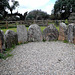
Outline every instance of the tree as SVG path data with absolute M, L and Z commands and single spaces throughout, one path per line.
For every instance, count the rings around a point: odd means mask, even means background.
M 26 19 L 32 19 L 30 20 L 34 19 L 37 20 L 48 19 L 49 17 L 49 16 L 46 12 L 39 10 L 34 10 L 32 11 L 31 11 L 27 14 Z
M 10 10 L 12 16 L 12 12 L 15 8 L 16 10 L 17 5 L 18 7 L 19 5 L 18 1 L 12 1 L 13 5 L 11 7 L 9 3 L 7 8 Z
M 1 19 L 6 15 L 6 11 L 5 10 L 8 4 L 8 0 L 0 0 L 0 19 Z
M 75 12 L 75 0 L 58 0 L 55 2 L 54 9 L 54 14 L 56 17 L 57 19 L 58 15 L 59 14 L 60 14 L 62 19 L 64 19 L 68 18 L 71 12 Z

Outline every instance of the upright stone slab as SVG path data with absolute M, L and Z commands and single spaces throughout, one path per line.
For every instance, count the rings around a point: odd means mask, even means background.
M 75 45 L 75 26 L 74 24 L 73 31 L 73 42 Z
M 4 32 L 0 30 L 0 53 L 4 52 L 2 51 L 5 50 L 5 46 L 4 39 Z
M 5 50 L 6 46 L 5 48 L 5 35 L 3 31 L 1 29 L 1 31 L 3 35 L 4 42 L 3 43 L 2 49 Z
M 33 24 L 29 26 L 28 33 L 28 41 L 42 41 L 43 40 L 42 35 L 42 33 L 40 28 L 37 24 Z
M 58 40 L 62 40 L 60 41 L 66 40 L 67 34 L 67 25 L 64 23 L 60 23 L 59 30 L 59 35 Z
M 18 40 L 17 33 L 11 30 L 7 30 L 5 34 L 5 42 L 6 48 L 10 48 L 14 45 L 18 44 Z
M 59 35 L 59 32 L 58 31 L 53 24 L 50 24 L 49 26 L 45 28 L 43 32 L 43 36 L 44 40 L 50 41 L 53 40 L 57 40 Z
M 17 29 L 18 39 L 18 43 L 22 43 L 27 42 L 28 35 L 27 34 L 27 30 L 25 26 L 26 25 L 17 25 Z
M 72 23 L 68 25 L 67 36 L 67 38 L 68 42 L 73 43 L 73 41 L 74 35 L 73 37 L 74 31 L 73 33 L 74 24 Z

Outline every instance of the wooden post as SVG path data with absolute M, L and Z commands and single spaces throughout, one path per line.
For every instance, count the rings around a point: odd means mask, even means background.
M 8 22 L 6 20 L 6 29 L 8 29 Z
M 36 23 L 34 19 L 34 25 Z
M 20 21 L 21 26 L 22 25 L 22 21 Z
M 47 23 L 47 27 L 48 25 L 48 19 L 46 21 Z

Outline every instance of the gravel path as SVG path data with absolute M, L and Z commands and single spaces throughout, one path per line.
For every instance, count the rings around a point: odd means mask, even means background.
M 13 51 L 12 53 L 15 55 L 12 57 L 7 58 L 7 59 L 0 62 L 0 75 L 75 75 L 75 45 L 71 44 L 68 44 L 57 41 L 58 42 L 33 42 L 26 44 L 21 45 L 16 47 Z

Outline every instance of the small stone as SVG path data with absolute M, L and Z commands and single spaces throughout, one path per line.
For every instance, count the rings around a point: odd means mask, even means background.
M 50 41 L 53 40 L 57 40 L 59 35 L 59 32 L 58 31 L 53 24 L 50 24 L 49 26 L 45 28 L 43 32 L 43 36 L 44 40 Z
M 42 41 L 43 40 L 42 35 L 42 33 L 40 28 L 37 24 L 33 24 L 29 26 L 28 33 L 28 41 Z
M 27 30 L 25 26 L 26 25 L 17 25 L 17 29 L 18 39 L 18 43 L 22 43 L 27 42 L 28 34 L 27 35 Z

